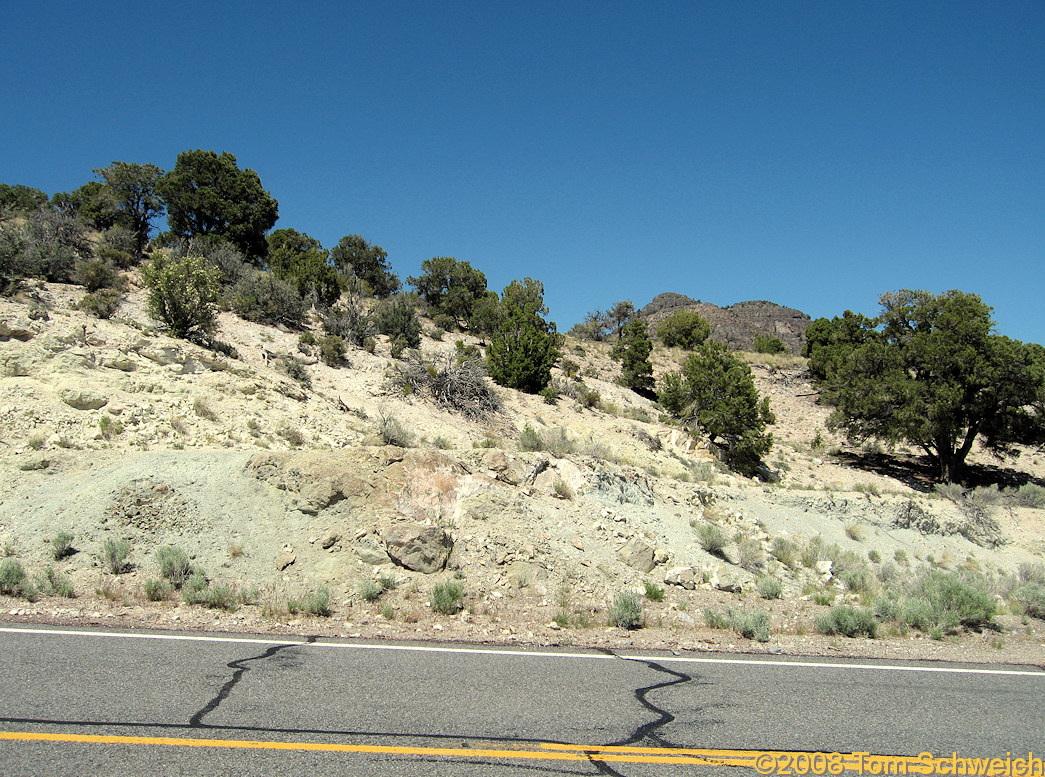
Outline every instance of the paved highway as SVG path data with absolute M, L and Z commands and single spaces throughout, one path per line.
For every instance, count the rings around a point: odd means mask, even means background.
M 620 775 L 874 772 L 875 764 L 927 765 L 927 754 L 976 758 L 1039 758 L 1045 751 L 1045 672 L 1028 667 L 982 667 L 744 657 L 693 653 L 680 655 L 504 650 L 481 648 L 212 635 L 46 629 L 12 625 L 0 629 L 0 775 L 466 775 L 601 774 Z M 890 756 L 879 762 L 852 752 Z

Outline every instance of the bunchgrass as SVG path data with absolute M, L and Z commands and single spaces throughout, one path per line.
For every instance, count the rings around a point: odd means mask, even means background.
M 781 598 L 783 590 L 782 582 L 779 579 L 771 577 L 762 577 L 757 584 L 757 589 L 761 597 L 765 599 L 777 599 Z
M 652 601 L 663 601 L 665 594 L 665 589 L 657 585 L 651 581 L 645 581 L 644 584 L 646 598 Z
M 54 560 L 60 561 L 76 552 L 72 545 L 74 537 L 70 532 L 60 531 L 51 540 L 51 553 Z
M 316 590 L 307 592 L 301 596 L 288 599 L 288 608 L 290 612 L 295 614 L 299 612 L 306 614 L 324 617 L 330 616 L 332 612 L 330 605 L 330 590 L 324 586 Z
M 724 613 L 710 609 L 704 610 L 705 621 L 709 627 L 717 629 L 733 630 L 745 638 L 760 642 L 768 642 L 770 638 L 770 630 L 771 620 L 769 614 L 763 611 L 755 610 L 749 610 L 739 611 L 733 608 L 727 608 Z
M 131 550 L 131 546 L 129 542 L 125 540 L 119 540 L 110 538 L 106 540 L 103 545 L 102 556 L 103 565 L 111 574 L 118 575 L 126 571 L 128 567 L 127 560 Z
M 186 552 L 176 546 L 162 546 L 155 551 L 155 558 L 160 570 L 161 577 L 169 582 L 176 588 L 181 588 L 185 581 L 192 574 L 192 566 Z
M 445 615 L 452 615 L 464 608 L 462 603 L 464 595 L 463 586 L 457 581 L 445 581 L 435 584 L 429 595 L 429 603 L 432 610 L 437 613 Z
M 620 591 L 615 595 L 610 607 L 609 615 L 611 624 L 626 629 L 635 629 L 641 626 L 643 617 L 641 603 L 638 596 L 632 591 Z
M 377 600 L 381 595 L 385 589 L 379 581 L 367 578 L 361 581 L 357 586 L 356 590 L 361 599 L 367 602 L 372 602 Z
M 728 540 L 725 531 L 720 527 L 714 524 L 708 523 L 697 523 L 695 526 L 701 547 L 707 552 L 716 556 L 722 557 L 726 545 Z
M 834 607 L 826 613 L 821 613 L 816 616 L 814 622 L 818 632 L 829 635 L 839 634 L 848 637 L 866 636 L 873 639 L 877 636 L 879 623 L 870 609 L 859 609 L 844 605 Z

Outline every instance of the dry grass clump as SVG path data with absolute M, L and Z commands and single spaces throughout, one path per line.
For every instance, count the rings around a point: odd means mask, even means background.
M 405 358 L 395 365 L 391 383 L 403 393 L 415 393 L 431 400 L 444 409 L 460 413 L 474 420 L 486 420 L 501 409 L 500 400 L 489 384 L 485 368 L 478 358 L 455 358 L 447 356 L 434 361 L 429 361 L 416 357 Z

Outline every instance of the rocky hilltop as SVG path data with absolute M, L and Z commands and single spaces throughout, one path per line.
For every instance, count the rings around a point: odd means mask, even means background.
M 725 307 L 693 299 L 681 294 L 669 292 L 660 294 L 638 312 L 649 323 L 654 325 L 679 310 L 695 310 L 711 324 L 711 338 L 734 349 L 752 350 L 755 337 L 778 337 L 792 354 L 801 353 L 805 330 L 811 321 L 808 315 L 798 310 L 762 300 L 741 302 Z

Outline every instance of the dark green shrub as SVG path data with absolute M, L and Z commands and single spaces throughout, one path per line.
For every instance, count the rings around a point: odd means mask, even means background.
M 88 292 L 96 292 L 102 289 L 115 288 L 120 277 L 115 267 L 108 261 L 98 258 L 80 259 L 76 264 L 74 271 L 74 280 L 86 288 Z
M 646 598 L 650 599 L 652 601 L 663 601 L 665 594 L 665 589 L 650 581 L 645 581 L 644 584 Z
M 623 325 L 620 337 L 611 352 L 611 358 L 621 362 L 621 373 L 620 384 L 644 396 L 654 397 L 653 366 L 649 359 L 653 346 L 648 334 L 647 326 L 644 321 L 636 318 Z
M 667 347 L 679 347 L 690 350 L 694 349 L 705 341 L 710 334 L 710 326 L 706 320 L 694 311 L 681 310 L 672 314 L 660 323 L 657 328 L 657 335 Z
M 216 325 L 216 303 L 219 286 L 217 272 L 206 264 L 202 257 L 187 256 L 181 259 L 172 259 L 168 253 L 161 250 L 153 253 L 152 259 L 142 265 L 142 277 L 148 290 L 148 304 L 150 315 L 162 323 L 172 336 L 182 338 L 201 336 L 211 333 Z
M 105 288 L 85 295 L 74 307 L 102 320 L 108 320 L 116 313 L 123 299 L 123 293 L 117 289 Z
M 52 282 L 68 283 L 72 281 L 76 262 L 93 254 L 85 224 L 72 213 L 43 208 L 26 214 L 22 224 L 11 224 L 0 230 L 0 277 L 9 282 L 26 277 L 39 278 Z
M 317 240 L 294 229 L 284 228 L 275 230 L 267 236 L 268 247 L 267 264 L 273 274 L 293 287 L 300 298 L 312 300 L 323 306 L 333 305 L 339 298 L 341 291 L 336 271 L 328 261 L 328 253 Z
M 319 342 L 321 359 L 328 365 L 332 367 L 340 367 L 344 361 L 345 349 L 345 341 L 340 337 L 333 335 L 322 338 Z
M 375 317 L 375 324 L 380 333 L 389 336 L 393 343 L 401 343 L 400 355 L 404 348 L 419 348 L 421 343 L 421 325 L 417 315 L 415 303 L 411 295 L 395 294 L 380 302 L 377 307 Z M 392 358 L 398 358 L 397 354 Z
M 530 278 L 513 281 L 504 291 L 495 313 L 493 330 L 487 349 L 487 365 L 491 378 L 500 385 L 535 394 L 547 386 L 551 379 L 551 369 L 558 357 L 562 337 L 556 331 L 555 324 L 542 318 L 548 312 L 543 301 L 543 284 Z
M 431 315 L 440 313 L 453 319 L 455 325 L 443 328 L 449 330 L 456 328 L 456 321 L 470 321 L 479 303 L 487 296 L 487 280 L 484 273 L 472 267 L 469 261 L 459 261 L 452 257 L 435 257 L 422 263 L 420 276 L 407 278 L 408 282 L 416 288 L 419 295 L 425 302 Z
M 762 458 L 772 448 L 772 435 L 764 430 L 775 421 L 767 398 L 760 398 L 748 366 L 731 354 L 724 346 L 712 341 L 699 346 L 688 358 L 681 371 L 665 375 L 658 399 L 667 412 L 707 434 L 711 440 L 724 446 L 729 463 L 743 472 L 755 472 Z
M 293 329 L 300 329 L 304 324 L 308 309 L 306 304 L 295 287 L 271 273 L 252 269 L 243 273 L 228 294 L 231 308 L 240 317 L 254 322 L 272 325 L 283 325 Z
M 435 313 L 432 317 L 433 323 L 437 327 L 445 332 L 457 330 L 459 327 L 458 321 L 452 316 L 442 313 Z
M 785 344 L 777 337 L 763 335 L 754 337 L 753 346 L 755 351 L 759 353 L 770 354 L 774 354 L 787 353 L 788 350 Z

